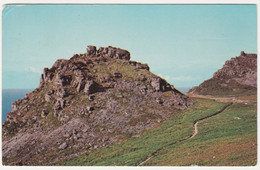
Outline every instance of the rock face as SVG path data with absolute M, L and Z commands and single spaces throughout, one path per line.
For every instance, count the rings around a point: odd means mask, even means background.
M 86 54 L 75 54 L 71 59 L 60 59 L 55 62 L 51 68 L 44 68 L 39 87 L 29 93 L 22 99 L 15 101 L 12 105 L 12 111 L 7 114 L 7 119 L 4 123 L 3 128 L 3 165 L 47 165 L 62 159 L 68 159 L 76 156 L 81 153 L 88 152 L 111 144 L 119 141 L 138 136 L 145 130 L 155 127 L 161 122 L 177 114 L 179 110 L 187 108 L 187 97 L 181 93 L 163 79 L 149 72 L 149 66 L 135 61 L 130 61 L 130 53 L 125 50 L 113 47 L 102 47 L 97 50 L 95 46 L 88 46 Z
M 248 54 L 243 51 L 242 51 L 239 57 L 231 58 L 231 59 L 225 62 L 224 66 L 219 71 L 215 72 L 212 78 L 203 82 L 203 83 L 196 87 L 192 88 L 189 92 L 190 93 L 206 95 L 225 95 L 230 94 L 228 95 L 243 94 L 256 94 L 257 88 L 257 54 Z
M 96 56 L 107 57 L 119 59 L 130 60 L 130 53 L 128 51 L 120 49 L 121 48 L 117 48 L 110 46 L 108 47 L 103 47 L 99 48 L 99 50 L 97 52 Z

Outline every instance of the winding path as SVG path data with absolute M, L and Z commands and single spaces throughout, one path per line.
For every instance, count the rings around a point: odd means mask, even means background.
M 179 143 L 192 138 L 196 136 L 198 133 L 198 125 L 199 121 L 209 118 L 218 114 L 222 112 L 227 108 L 233 104 L 232 102 L 226 105 L 220 110 L 212 114 L 201 118 L 196 120 L 193 122 L 193 126 L 194 130 L 192 134 L 184 138 L 177 141 L 171 143 L 159 148 L 146 157 L 146 158 L 137 164 L 137 166 L 140 166 L 149 161 L 152 157 L 156 156 L 157 153 L 165 148 L 174 144 Z

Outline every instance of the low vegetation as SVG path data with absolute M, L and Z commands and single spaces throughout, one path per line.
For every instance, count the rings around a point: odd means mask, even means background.
M 256 132 L 257 128 L 256 117 L 256 104 L 234 104 L 220 114 L 200 122 L 198 126 L 199 127 L 199 131 L 198 135 L 189 141 L 170 146 L 156 157 L 152 158 L 146 165 L 178 165 L 176 166 L 184 165 L 188 165 L 227 166 L 250 166 L 255 165 L 257 161 L 257 139 Z
M 213 117 L 204 120 L 199 123 L 199 133 L 193 138 L 167 147 L 158 152 L 157 154 L 144 164 L 153 166 L 164 165 L 180 166 L 199 165 L 255 165 L 257 160 L 256 131 L 257 127 L 256 120 L 256 103 L 238 104 L 238 103 L 231 106 L 223 112 Z M 193 131 L 193 121 L 213 113 L 221 109 L 226 103 L 217 102 L 213 100 L 193 98 L 193 107 L 174 117 L 160 126 L 143 134 L 139 137 L 104 148 L 90 153 L 86 153 L 76 158 L 58 163 L 55 165 L 96 165 L 103 166 L 116 165 L 133 166 L 138 164 L 154 151 L 161 147 L 190 135 Z

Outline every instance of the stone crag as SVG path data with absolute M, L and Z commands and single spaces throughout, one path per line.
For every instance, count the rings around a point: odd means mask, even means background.
M 186 96 L 181 93 L 163 79 L 151 73 L 147 64 L 143 64 L 135 61 L 130 61 L 130 53 L 125 50 L 113 47 L 102 47 L 97 50 L 95 46 L 88 46 L 86 54 L 76 54 L 69 59 L 60 59 L 55 62 L 51 68 L 44 68 L 43 74 L 41 75 L 39 87 L 29 93 L 22 99 L 15 101 L 12 105 L 12 111 L 7 114 L 7 119 L 3 125 L 2 141 L 3 165 L 48 165 L 60 160 L 72 158 L 77 156 L 83 153 L 87 153 L 99 148 L 139 135 L 144 131 L 157 126 L 161 122 L 171 117 L 180 110 L 187 108 L 188 104 Z
M 239 56 L 231 59 L 225 62 L 224 66 L 219 71 L 215 72 L 212 78 L 203 82 L 203 83 L 198 86 L 194 87 L 188 92 L 192 94 L 209 95 L 227 95 L 256 94 L 257 88 L 257 54 L 247 54 L 243 50 Z

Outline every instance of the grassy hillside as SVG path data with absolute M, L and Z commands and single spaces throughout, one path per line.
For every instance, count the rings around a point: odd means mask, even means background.
M 198 126 L 199 128 L 199 132 L 197 136 L 187 141 L 168 147 L 167 150 L 162 151 L 158 156 L 151 159 L 146 165 L 191 165 L 224 166 L 242 166 L 255 165 L 257 161 L 257 141 L 256 104 L 235 104 L 220 114 L 200 122 Z
M 166 147 L 160 151 L 153 157 L 143 165 L 150 165 L 155 166 L 162 165 L 166 166 L 199 165 L 215 165 L 219 166 L 226 165 L 255 165 L 257 161 L 257 121 L 256 103 L 238 104 L 234 104 L 218 115 L 199 122 L 198 126 L 199 132 L 194 138 L 172 145 Z M 191 135 L 193 132 L 193 122 L 196 120 L 216 112 L 225 106 L 227 103 L 217 102 L 213 100 L 193 98 L 193 107 L 183 112 L 164 123 L 161 126 L 147 132 L 138 137 L 115 144 L 109 147 L 97 150 L 93 152 L 84 154 L 76 158 L 70 160 L 66 160 L 55 164 L 56 165 L 93 165 L 106 166 L 119 165 L 132 166 L 136 165 L 146 158 L 149 154 L 162 147 Z

